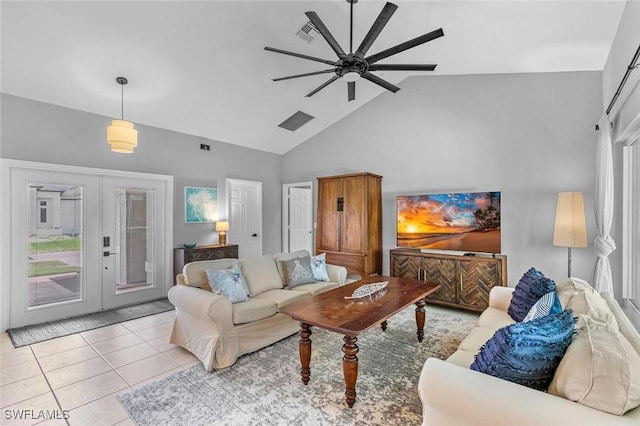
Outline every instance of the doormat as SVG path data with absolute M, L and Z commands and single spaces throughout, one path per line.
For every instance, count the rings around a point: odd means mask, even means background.
M 135 305 L 108 310 L 66 319 L 49 322 L 46 323 L 8 329 L 7 332 L 15 348 L 33 344 L 56 338 L 90 330 L 167 311 L 174 309 L 174 306 L 166 298 L 153 301 Z

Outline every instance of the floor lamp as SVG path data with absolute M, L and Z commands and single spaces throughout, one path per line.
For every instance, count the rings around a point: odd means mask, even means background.
M 583 197 L 582 192 L 561 192 L 558 196 L 553 243 L 553 245 L 568 248 L 568 277 L 571 277 L 571 267 L 572 259 L 571 250 L 575 247 L 587 248 L 587 236 Z

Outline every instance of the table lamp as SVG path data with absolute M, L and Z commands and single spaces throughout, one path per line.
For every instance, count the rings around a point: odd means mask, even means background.
M 229 229 L 229 223 L 226 221 L 218 221 L 215 226 L 215 230 L 219 233 L 219 244 L 222 245 L 226 245 L 226 233 Z
M 568 277 L 571 277 L 571 265 L 572 259 L 571 250 L 575 247 L 587 247 L 587 236 L 583 197 L 582 192 L 560 192 L 558 196 L 553 243 L 554 246 L 568 247 Z

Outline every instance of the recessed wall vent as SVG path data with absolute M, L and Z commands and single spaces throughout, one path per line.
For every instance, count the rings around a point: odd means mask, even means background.
M 277 126 L 291 131 L 295 131 L 307 123 L 314 118 L 314 117 L 305 113 L 301 111 L 298 111 Z
M 319 34 L 319 33 L 315 26 L 309 21 L 308 21 L 297 31 L 296 35 L 305 41 L 309 44 L 311 44 Z

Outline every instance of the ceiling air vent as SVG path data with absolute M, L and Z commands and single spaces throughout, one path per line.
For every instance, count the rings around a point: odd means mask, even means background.
M 311 44 L 319 34 L 319 33 L 315 26 L 309 21 L 308 21 L 297 31 L 296 35 L 308 43 Z
M 307 123 L 314 118 L 314 117 L 305 113 L 301 111 L 298 111 L 277 126 L 291 131 L 295 131 Z

